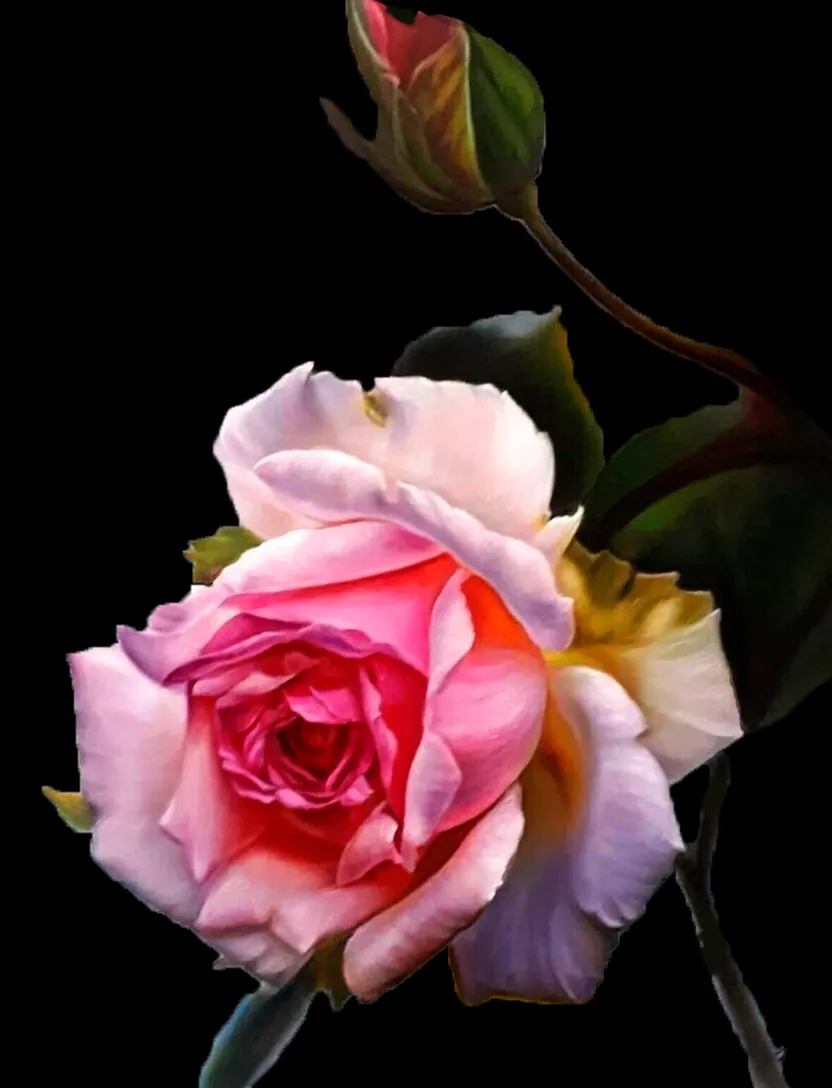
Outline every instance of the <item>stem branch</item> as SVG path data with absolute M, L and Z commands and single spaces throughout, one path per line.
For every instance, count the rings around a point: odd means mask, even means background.
M 744 980 L 721 929 L 711 889 L 711 865 L 717 842 L 720 811 L 730 782 L 730 771 L 727 756 L 722 752 L 709 765 L 711 776 L 703 806 L 699 834 L 676 864 L 676 878 L 694 919 L 704 961 L 711 974 L 714 988 L 733 1029 L 748 1056 L 749 1074 L 754 1088 L 788 1088 L 781 1066 L 780 1056 L 769 1035 L 762 1015 Z
M 498 207 L 506 215 L 521 222 L 546 253 L 565 274 L 601 308 L 631 330 L 660 348 L 699 364 L 742 387 L 746 388 L 777 404 L 793 408 L 790 401 L 779 387 L 762 373 L 746 358 L 733 350 L 706 344 L 673 332 L 636 310 L 609 289 L 591 272 L 583 266 L 551 229 L 540 212 L 536 185 L 532 184 L 523 190 L 500 195 Z

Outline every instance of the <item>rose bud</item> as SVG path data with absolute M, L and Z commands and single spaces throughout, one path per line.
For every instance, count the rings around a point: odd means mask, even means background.
M 374 142 L 364 139 L 334 103 L 322 101 L 329 121 L 349 150 L 367 161 L 400 195 L 423 210 L 442 213 L 467 213 L 491 206 L 528 185 L 539 173 L 545 142 L 545 123 L 542 94 L 532 74 L 512 55 L 456 18 L 415 13 L 409 16 L 376 0 L 347 0 L 350 41 L 359 69 L 379 110 L 378 127 Z

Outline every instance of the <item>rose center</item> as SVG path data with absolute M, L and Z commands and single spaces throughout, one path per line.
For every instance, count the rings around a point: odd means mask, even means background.
M 330 725 L 310 722 L 296 718 L 276 733 L 276 740 L 283 754 L 289 761 L 319 777 L 325 777 L 335 769 L 341 761 L 348 746 L 350 735 L 355 726 L 351 724 Z

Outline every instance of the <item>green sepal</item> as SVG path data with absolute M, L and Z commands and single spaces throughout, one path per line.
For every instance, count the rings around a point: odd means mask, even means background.
M 262 543 L 261 539 L 244 527 L 235 526 L 221 528 L 213 536 L 194 540 L 183 554 L 193 565 L 193 583 L 198 584 L 211 584 L 224 569 L 236 561 L 244 553 Z
M 496 193 L 516 191 L 531 182 L 540 172 L 545 145 L 545 115 L 543 95 L 535 77 L 521 61 L 492 40 L 466 25 L 470 49 L 469 76 L 470 100 L 477 158 L 480 172 L 488 187 Z
M 274 1065 L 302 1026 L 317 990 L 315 968 L 309 964 L 279 990 L 265 985 L 242 1000 L 229 1020 L 217 1036 L 199 1079 L 199 1088 L 252 1088 Z
M 91 833 L 95 820 L 95 813 L 91 806 L 81 792 L 62 792 L 49 787 L 42 787 L 42 793 L 52 804 L 64 823 L 72 830 L 78 833 Z

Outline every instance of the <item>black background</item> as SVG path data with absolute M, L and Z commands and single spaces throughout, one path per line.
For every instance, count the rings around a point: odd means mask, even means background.
M 41 783 L 72 790 L 77 785 L 71 691 L 64 654 L 113 641 L 116 622 L 141 626 L 155 604 L 181 598 L 188 589 L 187 542 L 235 519 L 211 445 L 225 411 L 308 359 L 347 378 L 386 374 L 408 341 L 437 325 L 462 325 L 493 314 L 562 307 L 579 378 L 605 430 L 608 453 L 644 426 L 732 396 L 728 385 L 644 343 L 598 311 L 547 260 L 520 228 L 491 211 L 466 217 L 426 216 L 398 199 L 329 132 L 316 99 L 332 97 L 370 131 L 373 114 L 348 49 L 340 1 L 287 9 L 195 8 L 187 15 L 138 7 L 44 17 L 31 85 L 42 96 L 32 140 L 28 258 L 37 313 L 27 343 L 42 452 L 31 524 L 45 547 L 36 711 L 26 725 L 32 797 Z M 683 333 L 740 350 L 816 409 L 822 403 L 826 368 L 809 322 L 816 177 L 811 89 L 800 58 L 813 26 L 746 24 L 681 8 L 665 21 L 522 3 L 478 5 L 449 2 L 444 13 L 460 15 L 519 55 L 535 72 L 546 94 L 549 137 L 541 185 L 543 214 L 584 263 L 635 306 Z M 710 986 L 680 894 L 671 880 L 624 939 L 592 1004 L 574 1009 L 495 1002 L 471 1011 L 457 1002 L 444 955 L 371 1007 L 351 1003 L 335 1016 L 321 998 L 269 1084 L 534 1079 L 561 1086 L 631 1082 L 641 1085 L 746 1085 L 745 1061 Z M 39 797 L 31 816 L 36 960 L 28 964 L 40 1034 L 27 1048 L 32 1083 L 192 1085 L 215 1033 L 248 986 L 243 974 L 211 971 L 213 952 L 112 883 L 88 858 L 88 839 L 71 835 Z M 830 690 L 811 696 L 788 721 L 736 745 L 714 884 L 727 935 L 785 1057 L 791 1088 L 812 1083 L 823 1043 L 807 1026 L 822 955 L 820 836 L 809 809 L 818 788 L 817 736 L 829 725 Z M 703 783 L 701 771 L 674 790 L 685 829 L 691 831 Z

